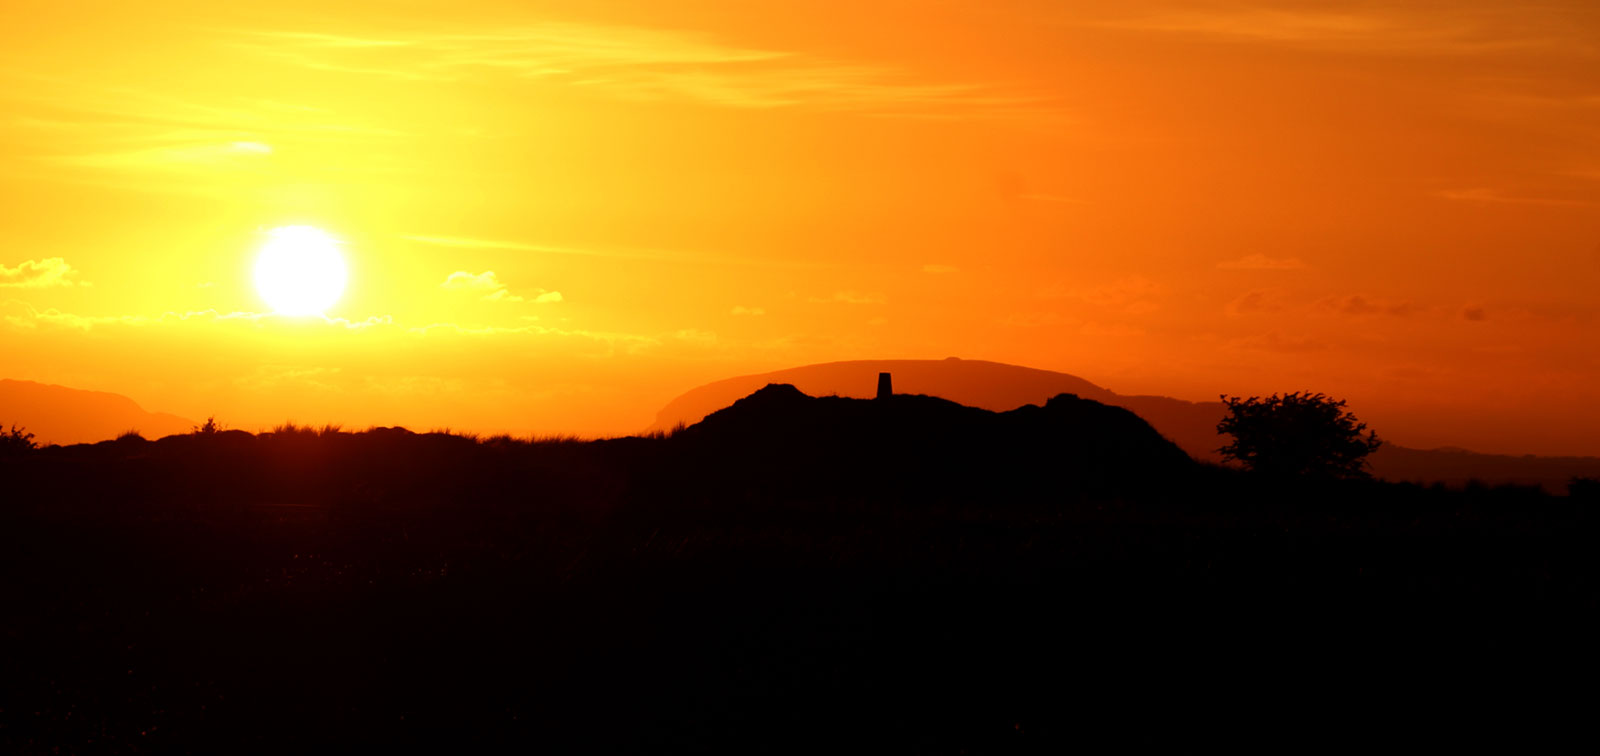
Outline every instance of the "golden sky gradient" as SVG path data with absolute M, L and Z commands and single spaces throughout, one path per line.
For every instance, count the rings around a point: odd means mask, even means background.
M 642 429 L 673 395 L 710 380 L 813 362 L 862 358 L 982 358 L 1071 372 L 1119 392 L 1192 398 L 1311 389 L 1342 397 L 1384 437 L 1409 446 L 1459 445 L 1483 451 L 1600 454 L 1600 4 L 1585 1 L 1540 3 L 951 2 L 330 2 L 7 2 L 0 12 L 0 375 L 126 394 L 150 408 L 251 429 L 287 420 L 613 435 Z M 252 261 L 270 228 L 309 224 L 342 239 L 350 288 L 324 319 L 269 316 L 250 279 Z

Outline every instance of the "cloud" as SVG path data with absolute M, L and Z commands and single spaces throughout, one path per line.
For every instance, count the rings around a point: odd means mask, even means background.
M 444 282 L 440 284 L 440 288 L 455 290 L 488 291 L 496 291 L 504 288 L 504 284 L 498 282 L 496 274 L 492 271 L 486 271 L 480 274 L 473 274 L 463 271 L 458 271 L 450 274 Z
M 1600 206 L 1598 202 L 1557 198 L 1508 196 L 1487 188 L 1475 188 L 1459 190 L 1449 190 L 1437 192 L 1437 196 L 1452 201 L 1479 203 L 1534 205 L 1573 207 L 1591 207 Z
M 23 288 L 40 288 L 86 286 L 92 286 L 89 282 L 75 280 L 80 273 L 59 256 L 36 261 L 26 260 L 13 269 L 0 264 L 0 287 Z
M 1273 258 L 1260 254 L 1251 254 L 1237 260 L 1219 262 L 1216 266 L 1220 269 L 1233 270 L 1272 270 L 1279 271 L 1303 269 L 1307 267 L 1302 261 L 1296 258 Z
M 736 305 L 730 311 L 731 315 L 761 316 L 765 314 L 765 309 L 758 307 L 747 307 L 740 305 Z
M 0 93 L 0 108 L 17 115 L 7 120 L 8 153 L 26 160 L 18 165 L 42 168 L 42 177 L 182 194 L 209 193 L 216 188 L 211 179 L 230 182 L 276 169 L 280 148 L 291 156 L 361 145 L 340 153 L 341 168 L 350 169 L 360 162 L 389 161 L 393 137 L 407 136 L 374 117 L 364 117 L 349 109 L 334 111 L 233 94 L 206 97 L 188 88 L 171 89 L 154 79 L 139 85 L 64 72 L 28 77 L 11 70 Z
M 615 355 L 620 351 L 629 354 L 639 354 L 661 345 L 668 339 L 688 338 L 693 335 L 683 331 L 656 336 L 610 331 L 598 331 L 579 328 L 566 328 L 540 325 L 528 318 L 524 318 L 526 324 L 512 327 L 461 324 L 453 322 L 438 322 L 404 328 L 404 332 L 412 336 L 433 339 L 451 336 L 486 338 L 543 337 L 553 342 L 563 340 L 579 343 L 590 343 L 603 347 L 603 351 L 585 354 L 590 357 L 606 357 Z M 708 334 L 714 340 L 715 334 Z
M 1418 308 L 1409 301 L 1396 302 L 1374 301 L 1358 295 L 1325 298 L 1318 303 L 1321 307 L 1344 315 L 1360 317 L 1377 315 L 1397 317 L 1404 317 L 1414 314 Z
M 312 319 L 294 318 L 267 313 L 233 311 L 224 313 L 214 309 L 181 312 L 169 311 L 154 315 L 79 315 L 54 308 L 39 310 L 24 302 L 16 300 L 8 300 L 0 304 L 4 309 L 3 321 L 16 329 L 35 330 L 41 327 L 60 328 L 87 331 L 108 326 L 145 327 L 177 323 L 230 323 L 256 327 L 262 324 L 282 320 L 291 320 L 299 323 L 312 322 Z M 325 316 L 319 318 L 324 325 L 347 330 L 363 330 L 394 325 L 391 316 L 371 316 L 359 321 Z
M 1285 297 L 1281 292 L 1274 290 L 1258 290 L 1246 293 L 1228 303 L 1224 309 L 1227 315 L 1234 316 L 1273 313 L 1279 312 L 1285 309 Z
M 888 300 L 881 294 L 868 294 L 850 290 L 836 291 L 831 297 L 824 298 L 812 297 L 807 300 L 814 303 L 831 303 L 835 302 L 854 305 L 883 304 Z
M 678 330 L 672 335 L 675 339 L 698 346 L 707 347 L 715 345 L 717 341 L 717 335 L 713 332 L 690 328 Z
M 1475 306 L 1470 306 L 1462 309 L 1462 315 L 1463 319 L 1473 322 L 1481 322 L 1487 320 L 1487 315 L 1486 311 L 1483 307 Z
M 476 274 L 465 271 L 452 272 L 440 285 L 441 289 L 477 292 L 483 293 L 480 299 L 484 301 L 514 303 L 528 301 L 524 297 L 510 293 L 505 284 L 498 279 L 495 271 L 491 270 Z M 540 289 L 532 301 L 539 304 L 558 303 L 564 299 L 560 292 Z
M 1142 31 L 1203 36 L 1349 53 L 1419 56 L 1471 55 L 1511 51 L 1528 51 L 1584 53 L 1593 50 L 1593 43 L 1560 14 L 1531 14 L 1511 4 L 1485 4 L 1479 7 L 1441 6 L 1436 10 L 1350 6 L 1329 8 L 1295 7 L 1278 8 L 1250 7 L 1233 10 L 1215 8 L 1160 11 L 1136 17 L 1099 22 L 1097 26 Z
M 459 237 L 424 235 L 401 235 L 400 238 L 430 245 L 464 248 L 487 249 L 505 249 L 531 251 L 552 252 L 562 254 L 595 254 L 584 250 L 501 240 L 493 240 Z
M 261 160 L 273 154 L 272 148 L 264 143 L 252 141 L 218 142 L 185 139 L 179 142 L 148 147 L 94 151 L 51 157 L 53 161 L 64 164 L 101 169 L 141 169 L 196 170 L 239 169 L 257 166 Z
M 525 301 L 523 297 L 511 294 L 506 289 L 502 288 L 492 291 L 481 298 L 486 301 L 493 301 L 513 303 Z
M 923 273 L 935 275 L 958 273 L 959 268 L 951 265 L 937 264 L 925 264 L 921 269 Z
M 1241 349 L 1257 351 L 1296 353 L 1322 350 L 1328 346 L 1326 342 L 1317 337 L 1305 334 L 1292 334 L 1286 335 L 1276 331 L 1269 331 L 1262 334 L 1250 336 L 1230 341 L 1230 346 Z
M 1159 309 L 1160 305 L 1155 301 L 1163 291 L 1162 285 L 1141 276 L 1132 276 L 1098 286 L 1090 287 L 1071 287 L 1060 283 L 1045 287 L 1038 292 L 1038 296 L 1045 299 L 1063 299 L 1076 300 L 1095 307 L 1127 314 L 1145 314 Z
M 688 252 L 631 248 L 625 249 L 605 249 L 570 247 L 502 240 L 447 236 L 403 234 L 399 238 L 418 243 L 453 248 L 476 249 L 499 249 L 525 251 L 564 255 L 693 264 L 752 266 L 787 268 L 817 268 L 834 266 L 815 263 L 772 260 L 754 260 L 747 256 L 723 257 Z
M 1033 328 L 1064 325 L 1078 325 L 1079 321 L 1075 319 L 1065 318 L 1054 312 L 1029 312 L 1027 313 L 1013 313 L 997 319 L 996 323 L 1003 326 L 1023 328 Z
M 343 368 L 299 365 L 287 365 L 265 364 L 257 366 L 251 374 L 236 377 L 233 381 L 235 385 L 255 391 L 272 390 L 288 386 L 312 387 L 326 390 L 337 388 L 329 379 L 338 378 Z
M 1056 204 L 1067 204 L 1072 205 L 1079 204 L 1083 204 L 1083 200 L 1068 196 L 1040 193 L 1024 193 L 1015 195 L 1019 199 L 1041 202 Z
M 387 32 L 368 36 L 249 30 L 238 31 L 235 46 L 315 70 L 417 81 L 452 81 L 471 76 L 498 74 L 532 82 L 553 83 L 635 101 L 686 100 L 726 107 L 756 109 L 803 107 L 923 117 L 979 117 L 1037 115 L 1056 111 L 1044 95 L 1013 92 L 995 85 L 960 82 L 923 83 L 894 68 L 804 55 L 795 52 L 729 44 L 689 31 L 620 25 L 545 22 L 492 28 Z

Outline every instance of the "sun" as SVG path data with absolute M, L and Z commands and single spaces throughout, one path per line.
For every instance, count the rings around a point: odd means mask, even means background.
M 272 229 L 260 250 L 254 268 L 253 277 L 258 294 L 277 314 L 293 316 L 319 315 L 336 303 L 347 283 L 347 270 L 336 238 L 318 228 L 307 226 L 286 226 Z

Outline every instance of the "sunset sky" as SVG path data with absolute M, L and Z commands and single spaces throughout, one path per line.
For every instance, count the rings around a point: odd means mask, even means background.
M 1600 454 L 1600 3 L 1483 1 L 1358 3 L 636 0 L 528 2 L 6 2 L 0 25 L 0 376 L 125 394 L 151 409 L 253 429 L 286 421 L 598 435 L 640 431 L 672 396 L 715 379 L 828 360 L 963 356 L 1070 372 L 1115 391 L 1198 399 L 1310 389 L 1341 397 L 1383 437 L 1408 446 L 1456 445 L 1493 453 Z M 312 226 L 339 240 L 349 285 L 323 318 L 273 315 L 251 276 L 257 253 L 276 227 Z

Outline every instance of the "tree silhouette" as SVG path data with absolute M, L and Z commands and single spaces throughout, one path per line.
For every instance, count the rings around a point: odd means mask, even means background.
M 4 426 L 0 424 L 0 456 L 19 456 L 37 448 L 33 434 L 13 424 L 9 431 L 5 431 Z
M 1221 397 L 1230 414 L 1217 425 L 1218 434 L 1232 435 L 1233 441 L 1218 450 L 1225 458 L 1239 461 L 1252 471 L 1277 477 L 1369 478 L 1364 459 L 1382 443 L 1367 426 L 1346 410 L 1344 400 L 1334 400 L 1320 393 L 1296 392 L 1262 398 Z

